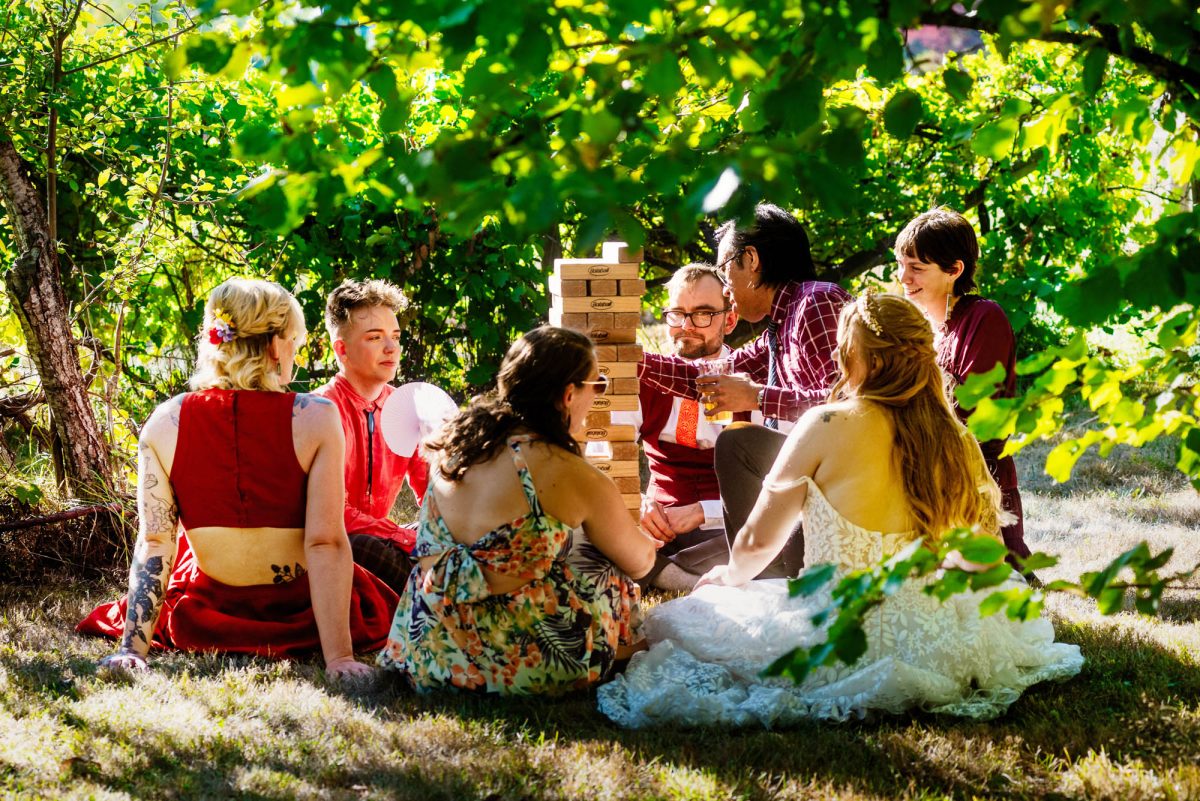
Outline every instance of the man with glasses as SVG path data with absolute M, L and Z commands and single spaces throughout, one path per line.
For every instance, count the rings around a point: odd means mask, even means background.
M 723 427 L 707 419 L 698 400 L 669 395 L 645 382 L 640 385 L 639 412 L 613 412 L 613 423 L 637 425 L 650 468 L 650 482 L 642 498 L 641 527 L 662 543 L 654 569 L 639 583 L 677 591 L 690 590 L 704 571 L 728 560 L 718 482 L 713 467 L 713 447 Z M 723 339 L 735 327 L 738 318 L 723 293 L 723 280 L 717 270 L 709 264 L 690 264 L 679 269 L 667 283 L 668 305 L 664 315 L 677 357 L 699 363 L 731 354 Z M 739 414 L 738 419 L 749 419 L 749 414 Z
M 835 284 L 817 281 L 805 231 L 797 219 L 779 206 L 758 204 L 753 225 L 740 230 L 732 220 L 718 228 L 718 261 L 734 311 L 752 324 L 767 319 L 767 329 L 757 339 L 733 352 L 733 374 L 700 378 L 700 369 L 693 363 L 679 357 L 645 354 L 639 374 L 642 384 L 669 394 L 701 398 L 715 411 L 747 412 L 759 410 L 766 419 L 766 426 L 735 427 L 721 435 L 715 450 L 715 463 L 724 510 L 725 530 L 730 543 L 746 520 L 785 438 L 778 430 L 780 421 L 793 422 L 809 407 L 825 402 L 836 371 L 834 355 L 838 315 L 851 296 Z M 798 532 L 760 577 L 794 576 L 803 565 L 803 544 Z
M 400 324 L 396 315 L 408 305 L 402 290 L 383 280 L 347 281 L 334 290 L 326 303 L 326 325 L 340 370 L 331 382 L 316 391 L 339 406 L 345 437 L 345 481 L 346 497 L 344 519 L 354 560 L 383 580 L 398 593 L 402 593 L 413 564 L 409 556 L 415 543 L 415 531 L 387 518 L 406 480 L 420 504 L 428 484 L 427 465 L 416 451 L 404 457 L 393 453 L 384 441 L 379 418 L 381 409 L 392 392 L 400 357 Z

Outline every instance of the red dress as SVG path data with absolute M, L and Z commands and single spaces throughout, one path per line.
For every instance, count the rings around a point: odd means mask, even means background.
M 186 394 L 181 405 L 178 443 L 170 477 L 184 531 L 207 526 L 304 528 L 308 477 L 295 457 L 292 433 L 294 393 L 213 390 Z M 161 607 L 153 641 L 155 647 L 194 651 L 212 650 L 284 658 L 308 654 L 320 648 L 307 574 L 287 565 L 272 566 L 276 573 L 274 584 L 232 586 L 217 582 L 200 571 L 184 532 Z M 398 598 L 394 592 L 372 574 L 355 564 L 348 622 L 355 651 L 376 651 L 385 644 Z M 78 632 L 120 638 L 125 630 L 126 598 L 99 606 L 75 628 Z

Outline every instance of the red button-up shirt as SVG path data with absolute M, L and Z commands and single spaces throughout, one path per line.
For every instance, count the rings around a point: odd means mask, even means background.
M 391 540 L 409 552 L 415 543 L 415 532 L 388 519 L 388 515 L 405 481 L 412 489 L 419 505 L 428 485 L 428 467 L 416 452 L 407 456 L 397 455 L 388 448 L 379 425 L 380 410 L 395 388 L 386 384 L 378 397 L 371 401 L 362 398 L 343 375 L 339 374 L 331 382 L 315 391 L 337 404 L 341 416 L 346 443 L 345 460 L 346 500 L 344 514 L 345 526 L 348 534 L 368 534 Z M 373 432 L 369 432 L 368 411 L 374 414 Z
M 842 308 L 852 297 L 840 287 L 828 281 L 788 282 L 777 290 L 769 315 L 779 326 L 778 375 L 776 387 L 765 388 L 761 410 L 765 417 L 793 421 L 810 407 L 826 402 L 836 368 L 835 356 L 838 318 Z M 699 398 L 695 383 L 701 367 L 698 363 L 680 357 L 646 353 L 639 371 L 639 377 L 643 382 L 668 394 Z M 733 371 L 748 374 L 755 383 L 766 384 L 768 376 L 768 340 L 766 331 L 756 339 L 733 352 Z

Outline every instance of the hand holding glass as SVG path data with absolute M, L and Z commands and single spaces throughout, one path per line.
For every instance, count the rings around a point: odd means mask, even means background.
M 732 375 L 732 360 L 728 358 L 719 358 L 717 359 L 703 360 L 700 364 L 700 373 L 701 377 Z M 709 401 L 708 396 L 704 396 L 705 420 L 720 425 L 728 425 L 733 419 L 731 411 L 711 412 L 716 404 Z

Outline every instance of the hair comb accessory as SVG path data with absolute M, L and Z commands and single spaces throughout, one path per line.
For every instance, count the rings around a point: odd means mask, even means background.
M 856 301 L 859 313 L 865 325 L 876 335 L 882 337 L 884 336 L 883 328 L 874 314 L 871 309 L 870 302 L 875 295 L 875 291 L 873 287 L 868 286 Z
M 232 321 L 231 317 L 227 313 L 220 309 L 214 309 L 212 314 L 213 324 L 208 331 L 208 336 L 211 344 L 218 345 L 232 341 L 236 335 L 236 328 Z

